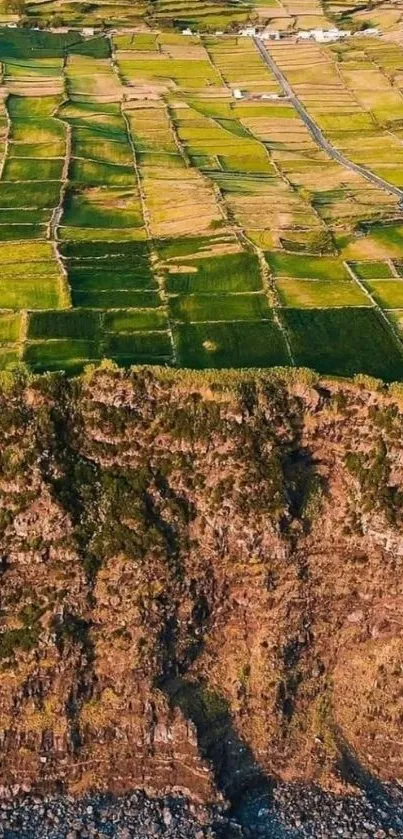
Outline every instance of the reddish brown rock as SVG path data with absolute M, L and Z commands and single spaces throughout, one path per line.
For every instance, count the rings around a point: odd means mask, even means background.
M 268 776 L 339 783 L 340 766 L 354 765 L 383 778 L 402 777 L 403 553 L 403 414 L 388 391 L 368 393 L 355 383 L 316 383 L 295 375 L 288 382 L 279 375 L 217 374 L 101 370 L 76 382 L 42 378 L 0 394 L 1 455 L 0 460 L 1 629 L 0 644 L 0 784 L 4 787 L 66 789 L 76 793 L 95 788 L 120 792 L 139 786 L 151 793 L 182 791 L 200 801 L 233 795 L 245 785 L 263 783 Z

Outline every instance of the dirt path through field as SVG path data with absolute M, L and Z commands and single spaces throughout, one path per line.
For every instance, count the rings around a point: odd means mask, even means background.
M 383 179 L 365 167 L 351 161 L 335 148 L 326 138 L 316 123 L 308 113 L 274 59 L 259 38 L 255 37 L 253 39 L 263 59 L 271 71 L 275 76 L 288 100 L 298 113 L 310 132 L 317 145 L 321 147 L 331 158 L 345 167 L 357 173 L 378 187 L 396 196 L 400 206 L 403 210 L 403 190 Z

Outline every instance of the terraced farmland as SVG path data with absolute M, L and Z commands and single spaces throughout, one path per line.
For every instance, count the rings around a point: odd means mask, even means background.
M 332 7 L 329 0 L 322 4 L 321 0 L 137 0 L 133 3 L 126 0 L 96 0 L 92 4 L 60 0 L 26 0 L 22 11 L 29 21 L 56 26 L 105 25 L 115 27 L 142 27 L 181 30 L 188 27 L 200 32 L 224 31 L 228 32 L 245 23 L 268 25 L 283 31 L 294 31 L 316 27 L 328 27 L 339 13 L 345 14 L 346 8 L 341 5 L 340 9 Z M 366 17 L 361 3 L 357 10 L 357 20 L 370 20 L 369 11 Z M 10 15 L 9 6 L 3 4 L 4 19 L 16 19 L 17 15 Z M 394 0 L 389 9 L 395 13 L 400 0 Z M 347 4 L 355 16 L 354 3 Z
M 263 60 L 252 39 L 233 36 L 188 37 L 169 32 L 120 33 L 87 39 L 73 33 L 56 35 L 22 30 L 0 30 L 0 56 L 3 67 L 0 120 L 0 365 L 22 358 L 36 371 L 64 369 L 72 373 L 106 356 L 122 364 L 150 363 L 196 367 L 310 365 L 322 372 L 346 375 L 361 371 L 393 380 L 403 377 L 403 216 L 395 196 L 332 159 L 320 148 Z M 349 157 L 400 186 L 403 112 L 398 47 L 360 38 L 360 47 L 272 46 L 273 55 L 303 102 L 332 143 Z
M 58 27 L 102 26 L 124 28 L 183 30 L 187 26 L 201 33 L 212 32 L 216 30 L 230 32 L 245 23 L 266 25 L 283 32 L 292 33 L 302 29 L 327 28 L 339 22 L 350 28 L 379 26 L 393 41 L 402 42 L 403 0 L 374 0 L 365 4 L 360 0 L 134 0 L 95 0 L 91 3 L 68 0 L 22 0 L 12 3 L 4 0 L 0 5 L 0 22 L 23 21 L 35 25 Z
M 28 19 L 58 26 L 62 25 L 75 26 L 95 26 L 105 24 L 114 27 L 128 27 L 149 25 L 155 27 L 180 28 L 191 26 L 200 29 L 223 28 L 244 22 L 252 16 L 256 19 L 260 9 L 264 12 L 266 0 L 256 4 L 253 0 L 136 0 L 132 3 L 127 0 L 97 0 L 93 3 L 70 2 L 72 0 L 26 0 L 24 12 Z M 276 0 L 272 5 L 277 6 Z

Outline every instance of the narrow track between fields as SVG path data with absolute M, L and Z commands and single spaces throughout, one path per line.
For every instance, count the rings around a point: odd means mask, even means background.
M 264 61 L 275 76 L 288 100 L 298 113 L 310 132 L 316 143 L 332 158 L 348 169 L 357 173 L 376 186 L 392 194 L 398 198 L 400 209 L 403 209 L 403 190 L 380 177 L 365 167 L 355 163 L 346 157 L 327 140 L 319 127 L 309 114 L 299 99 L 288 81 L 267 49 L 259 38 L 255 37 L 253 39 Z

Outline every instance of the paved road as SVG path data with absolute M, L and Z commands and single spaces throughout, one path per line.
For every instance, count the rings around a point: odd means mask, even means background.
M 259 38 L 254 37 L 254 41 L 263 59 L 278 81 L 283 91 L 295 109 L 299 114 L 316 142 L 329 156 L 347 168 L 359 174 L 376 186 L 396 196 L 400 203 L 403 210 L 403 189 L 400 188 L 390 183 L 364 167 L 351 161 L 333 146 L 326 138 L 316 123 L 309 114 L 294 92 L 291 86 L 273 58 Z

